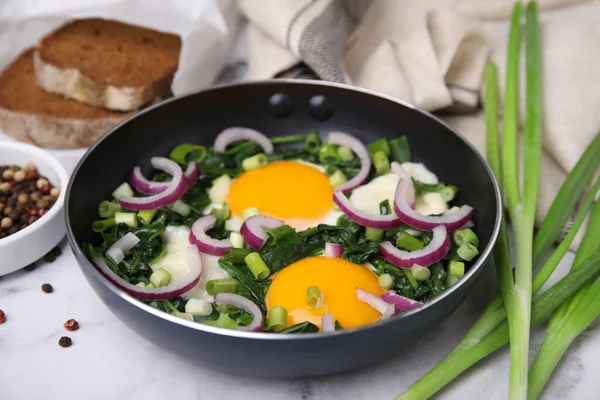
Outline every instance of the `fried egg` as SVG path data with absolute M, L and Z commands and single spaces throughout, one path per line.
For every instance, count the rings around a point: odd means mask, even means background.
M 373 213 L 379 213 L 379 204 L 386 199 L 389 201 L 390 206 L 393 206 L 396 188 L 400 178 L 397 174 L 390 173 L 375 178 L 368 183 L 357 188 L 353 191 L 350 197 L 350 201 L 354 206 L 363 211 Z M 448 206 L 439 193 L 419 193 L 415 200 L 415 210 L 420 213 L 426 215 L 434 215 L 441 214 L 447 210 Z M 439 182 L 437 176 L 427 169 L 423 164 L 411 163 L 403 163 L 402 166 L 409 174 L 413 178 L 427 184 L 434 184 Z
M 272 278 L 272 282 L 267 292 L 265 300 L 268 309 L 277 306 L 283 306 L 288 312 L 288 326 L 307 321 L 321 327 L 321 317 L 327 313 L 333 313 L 334 317 L 345 329 L 373 323 L 381 318 L 381 314 L 370 306 L 356 298 L 356 288 L 360 288 L 377 295 L 382 295 L 385 291 L 379 286 L 377 276 L 365 266 L 352 263 L 341 258 L 315 257 L 309 257 L 293 263 L 275 274 Z M 317 286 L 323 295 L 323 302 L 319 308 L 311 308 L 307 302 L 307 289 L 312 286 Z
M 287 224 L 299 230 L 303 230 L 321 223 L 336 225 L 337 220 L 342 213 L 334 210 L 332 197 L 334 190 L 329 182 L 329 178 L 322 167 L 310 163 L 282 160 L 273 162 L 264 167 L 242 173 L 231 185 L 227 197 L 227 201 L 234 217 L 240 217 L 246 208 L 258 207 L 260 214 L 283 220 Z
M 167 249 L 167 253 L 150 267 L 154 270 L 162 268 L 168 271 L 171 275 L 171 282 L 176 281 L 188 274 L 191 268 L 187 254 L 187 247 L 190 245 L 189 238 L 190 229 L 184 226 L 167 226 L 161 237 L 162 240 Z M 214 279 L 230 278 L 229 274 L 220 267 L 218 263 L 219 256 L 213 256 L 201 253 L 203 263 L 201 279 L 195 287 L 189 291 L 185 293 L 182 297 L 186 299 L 195 298 L 203 299 L 209 301 L 213 301 L 213 296 L 208 295 L 205 288 L 207 281 Z

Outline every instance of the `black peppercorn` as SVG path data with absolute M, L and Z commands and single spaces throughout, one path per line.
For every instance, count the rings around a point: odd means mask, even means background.
M 62 251 L 60 247 L 57 246 L 52 249 L 52 253 L 57 257 L 59 257 L 62 253 Z
M 60 338 L 58 342 L 61 347 L 68 347 L 72 345 L 72 341 L 70 337 L 64 336 Z
M 41 286 L 43 292 L 46 293 L 52 293 L 53 291 L 53 286 L 48 283 L 46 283 Z
M 29 272 L 34 270 L 36 266 L 35 262 L 30 264 L 25 267 L 24 266 L 24 270 Z

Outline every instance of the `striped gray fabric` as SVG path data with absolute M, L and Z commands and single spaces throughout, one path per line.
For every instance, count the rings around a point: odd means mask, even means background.
M 322 14 L 312 21 L 305 29 L 301 36 L 299 47 L 299 53 L 304 61 L 321 79 L 336 82 L 345 82 L 344 75 L 341 65 L 341 59 L 346 41 L 349 36 L 355 29 L 371 3 L 371 0 L 332 0 Z

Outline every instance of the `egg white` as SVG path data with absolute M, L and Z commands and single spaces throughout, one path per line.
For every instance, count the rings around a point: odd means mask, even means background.
M 397 174 L 389 173 L 375 178 L 369 182 L 355 189 L 350 196 L 350 201 L 354 206 L 360 210 L 371 213 L 380 213 L 379 204 L 383 201 L 387 199 L 390 205 L 394 204 L 395 191 L 400 178 Z M 426 215 L 431 215 L 440 214 L 448 210 L 448 206 L 439 193 L 419 193 L 415 200 L 415 210 L 420 213 Z M 403 163 L 402 167 L 408 172 L 411 177 L 424 183 L 434 184 L 439 182 L 437 176 L 426 168 L 424 164 L 408 163 Z
M 167 249 L 167 253 L 154 264 L 150 266 L 154 271 L 162 267 L 170 273 L 173 281 L 181 280 L 191 269 L 187 254 L 187 247 L 190 246 L 189 239 L 190 229 L 184 226 L 167 226 L 161 238 Z M 218 261 L 219 257 L 205 254 L 201 254 L 203 263 L 201 279 L 195 287 L 182 296 L 184 299 L 197 298 L 213 302 L 214 298 L 207 293 L 205 288 L 207 280 L 229 278 L 231 276 L 219 266 Z

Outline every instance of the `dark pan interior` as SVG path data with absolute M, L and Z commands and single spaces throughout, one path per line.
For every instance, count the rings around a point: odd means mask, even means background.
M 367 143 L 382 137 L 408 136 L 414 162 L 423 162 L 444 181 L 455 185 L 460 189 L 456 204 L 469 204 L 475 208 L 475 229 L 481 240 L 481 250 L 487 246 L 494 230 L 497 206 L 494 183 L 483 161 L 463 139 L 452 132 L 450 128 L 427 114 L 382 97 L 327 84 L 283 81 L 270 81 L 217 88 L 169 100 L 142 112 L 115 129 L 98 142 L 88 153 L 75 173 L 68 202 L 68 216 L 75 241 L 79 244 L 92 240 L 91 224 L 97 217 L 97 207 L 122 181 L 128 181 L 133 167 L 139 165 L 148 172 L 150 156 L 166 156 L 175 145 L 188 142 L 211 146 L 216 135 L 225 128 L 233 126 L 248 126 L 271 136 L 277 136 L 318 131 L 324 139 L 328 131 L 339 130 L 353 134 Z M 272 96 L 277 94 L 279 101 L 274 105 Z

